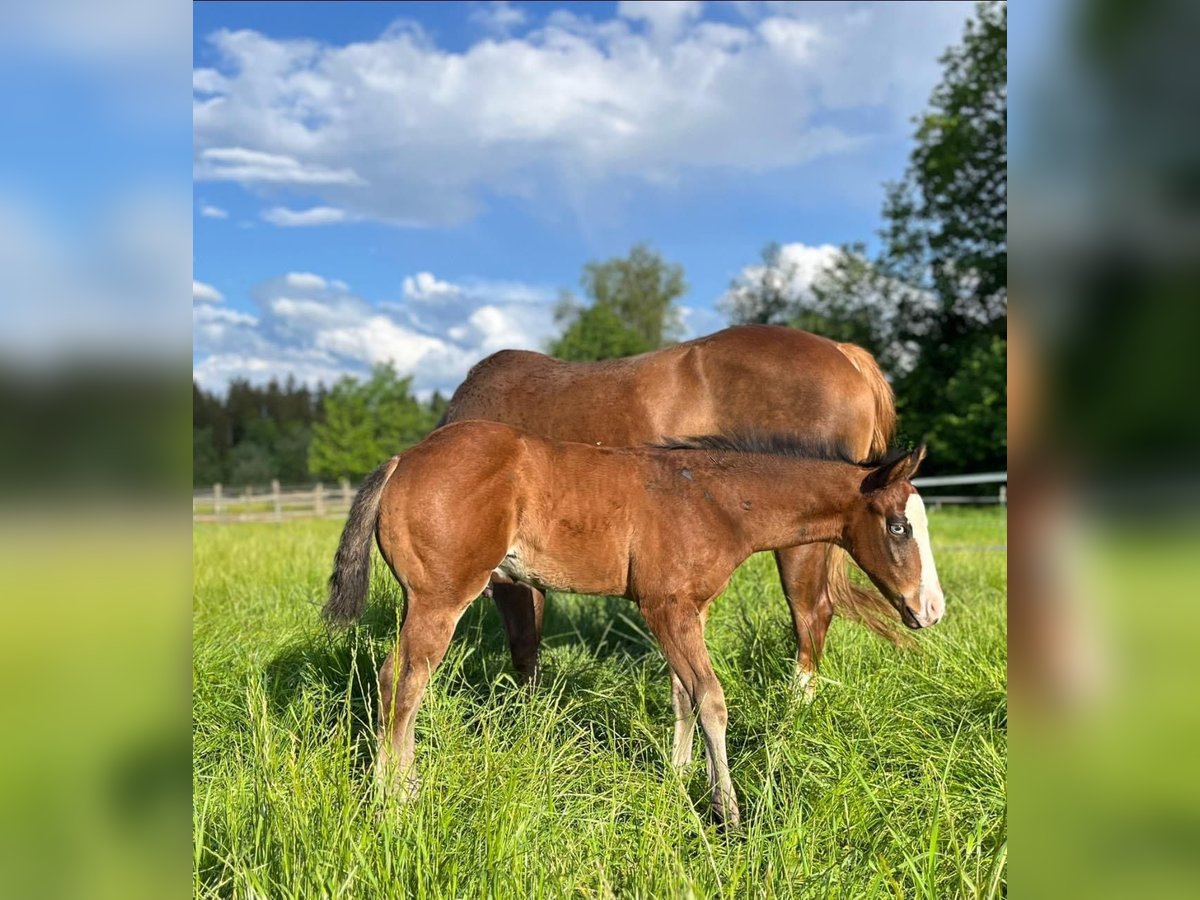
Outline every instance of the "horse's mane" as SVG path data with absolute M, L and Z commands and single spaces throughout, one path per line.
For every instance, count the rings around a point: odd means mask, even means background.
M 782 456 L 791 458 L 845 463 L 866 468 L 872 468 L 891 463 L 907 452 L 901 448 L 895 448 L 864 460 L 855 458 L 843 442 L 826 438 L 804 437 L 797 435 L 749 431 L 669 439 L 652 445 L 655 449 L 672 450 L 702 450 L 748 454 Z

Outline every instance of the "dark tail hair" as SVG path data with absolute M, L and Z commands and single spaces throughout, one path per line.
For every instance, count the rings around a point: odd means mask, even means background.
M 371 547 L 382 493 L 399 460 L 397 456 L 391 458 L 367 476 L 356 494 L 336 552 L 334 568 L 329 580 L 329 597 L 323 609 L 323 614 L 327 621 L 336 624 L 349 624 L 360 616 L 364 608 L 369 588 L 371 564 Z
M 830 595 L 837 612 L 844 617 L 858 621 L 880 636 L 900 646 L 911 645 L 913 640 L 900 626 L 894 609 L 889 602 L 873 589 L 864 589 L 854 584 L 850 579 L 848 570 L 849 556 L 844 550 L 831 544 L 827 559 L 827 582 Z M 862 347 L 849 343 L 840 343 L 836 346 L 866 380 L 874 401 L 874 419 L 870 452 L 870 458 L 880 458 L 886 453 L 893 438 L 896 420 L 894 393 L 873 355 Z

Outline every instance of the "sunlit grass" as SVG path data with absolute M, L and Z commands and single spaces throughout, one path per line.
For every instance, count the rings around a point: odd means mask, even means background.
M 709 618 L 708 641 L 730 708 L 729 752 L 744 819 L 742 830 L 726 834 L 710 822 L 702 749 L 682 777 L 670 768 L 671 714 L 666 666 L 632 605 L 622 600 L 558 596 L 548 603 L 543 685 L 532 697 L 514 686 L 498 618 L 487 601 L 478 601 L 464 618 L 418 718 L 418 759 L 424 786 L 417 801 L 403 808 L 379 803 L 371 791 L 374 675 L 395 633 L 399 588 L 378 562 L 371 605 L 362 625 L 350 633 L 326 633 L 318 614 L 339 528 L 338 522 L 205 526 L 195 528 L 194 699 L 194 879 L 198 895 L 308 897 L 330 895 L 395 897 L 726 896 L 934 897 L 1002 895 L 1006 879 L 1006 566 L 1004 517 L 998 510 L 944 510 L 931 517 L 939 568 L 948 603 L 947 617 L 911 651 L 898 651 L 848 623 L 834 622 L 816 701 L 802 704 L 790 679 L 794 641 L 771 557 L 757 556 L 741 568 Z

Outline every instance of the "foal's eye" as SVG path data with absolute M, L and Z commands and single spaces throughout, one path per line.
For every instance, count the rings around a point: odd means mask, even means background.
M 892 535 L 899 536 L 904 536 L 906 533 L 906 526 L 902 523 L 897 522 L 889 524 L 889 530 Z

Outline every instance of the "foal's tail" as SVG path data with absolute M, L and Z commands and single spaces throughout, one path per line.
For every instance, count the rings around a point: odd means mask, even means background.
M 356 494 L 336 552 L 334 568 L 329 580 L 329 597 L 323 609 L 323 615 L 328 621 L 338 624 L 348 624 L 360 616 L 365 605 L 369 587 L 371 563 L 371 543 L 374 535 L 382 493 L 399 460 L 397 455 L 381 465 L 366 478 Z
M 851 581 L 849 571 L 849 556 L 842 548 L 830 545 L 827 561 L 827 588 L 836 611 L 844 617 L 858 621 L 882 637 L 898 645 L 912 645 L 911 636 L 900 627 L 896 614 L 890 603 L 873 589 L 860 587 Z M 860 346 L 849 343 L 840 343 L 836 346 L 866 380 L 874 402 L 874 417 L 869 457 L 876 459 L 886 454 L 894 435 L 896 418 L 894 393 L 883 372 L 872 354 Z

